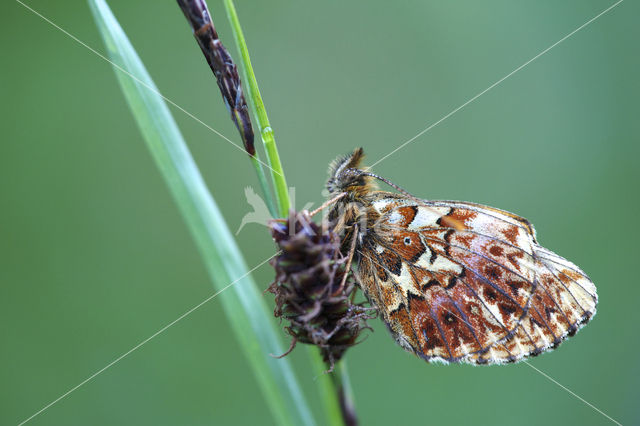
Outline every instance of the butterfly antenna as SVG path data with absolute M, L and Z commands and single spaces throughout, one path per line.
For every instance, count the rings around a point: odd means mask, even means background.
M 369 176 L 377 179 L 387 184 L 395 189 L 404 195 L 405 195 L 410 198 L 421 203 L 423 203 L 423 201 L 414 196 L 396 184 L 384 178 L 373 173 L 367 172 L 361 172 L 360 174 L 365 176 Z
M 408 192 L 396 184 L 384 178 L 373 173 L 367 172 L 359 171 L 361 175 L 368 176 L 372 177 L 381 181 L 392 187 L 402 194 L 422 205 L 432 211 L 439 214 L 436 210 L 427 205 L 426 205 L 425 201 L 418 198 Z M 444 222 L 453 228 L 459 231 L 467 229 L 465 227 L 459 220 L 444 216 L 442 216 Z

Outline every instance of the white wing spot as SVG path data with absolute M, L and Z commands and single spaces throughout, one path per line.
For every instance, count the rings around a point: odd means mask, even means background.
M 403 216 L 396 210 L 395 210 L 389 215 L 388 222 L 391 224 L 396 224 L 401 222 L 403 218 Z

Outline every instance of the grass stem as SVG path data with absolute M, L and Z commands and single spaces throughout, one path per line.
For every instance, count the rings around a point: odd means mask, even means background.
M 248 84 L 249 88 L 247 95 L 250 103 L 253 107 L 269 164 L 273 184 L 275 191 L 276 199 L 281 217 L 287 217 L 290 206 L 290 202 L 288 188 L 279 155 L 275 139 L 273 130 L 270 124 L 253 69 L 243 32 L 236 11 L 233 0 L 225 0 L 224 3 L 227 14 L 230 21 L 233 33 L 243 66 L 244 81 Z
M 281 217 L 288 217 L 288 212 L 291 207 L 287 185 L 274 136 L 258 86 L 257 80 L 251 64 L 249 53 L 233 0 L 223 0 L 241 59 L 244 80 L 249 86 L 247 93 L 248 100 L 254 111 L 269 163 L 278 206 Z M 343 361 L 337 363 L 334 372 L 326 373 L 327 368 L 317 348 L 309 348 L 309 355 L 314 371 L 318 375 L 317 384 L 329 424 L 337 426 L 342 425 L 350 426 L 355 424 L 355 412 L 353 406 L 346 367 Z

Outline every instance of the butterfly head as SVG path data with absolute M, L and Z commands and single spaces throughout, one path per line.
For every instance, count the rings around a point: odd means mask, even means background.
M 364 153 L 362 148 L 357 148 L 351 154 L 338 158 L 331 163 L 329 167 L 329 178 L 327 182 L 327 188 L 331 196 L 334 196 L 342 193 L 346 193 L 352 196 L 362 195 L 372 190 L 373 186 L 372 178 L 366 174 L 361 170 Z

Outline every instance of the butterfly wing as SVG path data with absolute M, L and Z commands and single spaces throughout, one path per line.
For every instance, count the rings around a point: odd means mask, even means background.
M 397 342 L 406 349 L 430 361 L 466 362 L 479 364 L 513 362 L 529 355 L 536 355 L 557 345 L 568 336 L 573 334 L 595 314 L 597 297 L 594 285 L 577 266 L 538 245 L 532 225 L 524 219 L 510 213 L 478 204 L 450 201 L 427 201 L 420 203 L 388 193 L 376 193 L 372 201 L 369 217 L 371 221 L 358 248 L 359 263 L 358 272 L 365 294 L 379 310 Z

